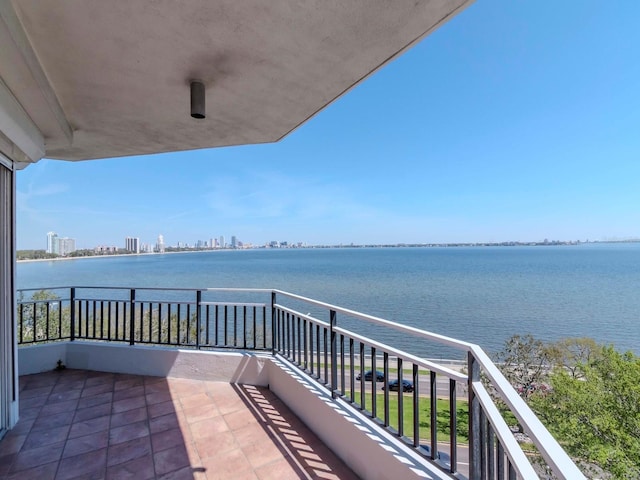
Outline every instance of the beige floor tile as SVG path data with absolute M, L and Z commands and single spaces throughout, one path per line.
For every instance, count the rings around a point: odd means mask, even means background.
M 200 439 L 210 438 L 216 435 L 217 433 L 229 431 L 228 426 L 221 415 L 214 417 L 190 424 L 191 437 L 196 441 Z
M 288 409 L 271 391 L 262 387 L 240 386 L 224 383 L 172 378 L 147 377 L 75 370 L 21 377 L 20 423 L 0 442 L 0 478 L 51 480 L 84 478 L 192 480 L 223 479 L 260 480 L 297 478 L 356 479 L 354 475 Z
M 231 478 L 244 478 L 254 473 L 253 468 L 241 450 L 232 450 L 232 451 L 210 457 L 202 461 L 208 480 L 227 480 Z
M 210 438 L 203 438 L 194 442 L 195 447 L 199 456 L 199 458 L 204 459 L 214 456 L 223 454 L 232 450 L 240 449 L 240 447 L 231 431 L 221 432 Z

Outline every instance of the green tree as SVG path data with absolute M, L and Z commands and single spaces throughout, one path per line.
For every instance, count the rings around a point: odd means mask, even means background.
M 44 250 L 18 250 L 16 253 L 17 260 L 40 259 L 50 259 L 57 258 L 58 254 L 48 253 Z
M 574 378 L 584 378 L 584 366 L 592 364 L 601 354 L 602 348 L 591 338 L 581 337 L 583 338 L 570 338 L 560 340 L 550 345 L 547 350 L 551 363 L 557 367 L 563 368 Z
M 550 431 L 558 438 L 570 455 L 595 463 L 618 479 L 640 478 L 640 358 L 629 352 L 620 354 L 611 347 L 600 347 L 595 356 L 589 356 L 590 361 L 579 365 L 577 370 L 582 373 L 576 376 L 568 368 L 557 368 L 550 378 L 551 389 L 546 392 L 537 391 L 530 398 L 530 405 Z
M 69 307 L 63 307 L 56 294 L 47 290 L 41 290 L 33 293 L 30 299 L 25 299 L 21 292 L 18 297 L 18 303 L 22 305 L 18 308 L 19 324 L 21 331 L 21 338 L 26 342 L 58 339 L 61 333 L 63 337 L 69 335 L 70 314 Z
M 550 359 L 549 351 L 543 342 L 530 335 L 514 335 L 506 341 L 504 348 L 496 354 L 495 358 L 497 365 L 510 383 L 525 400 L 546 381 L 550 372 Z

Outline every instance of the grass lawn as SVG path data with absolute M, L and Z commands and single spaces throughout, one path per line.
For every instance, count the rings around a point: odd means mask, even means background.
M 438 441 L 448 442 L 450 430 L 449 425 L 449 400 L 438 399 L 436 407 L 437 417 L 437 431 Z M 468 402 L 463 400 L 457 400 L 457 442 L 462 443 L 468 443 Z M 430 438 L 430 397 L 419 397 L 419 421 L 420 437 L 426 440 Z M 403 420 L 404 435 L 411 438 L 413 434 L 413 395 L 406 392 L 403 396 Z M 399 404 L 397 392 L 389 392 L 389 423 L 393 428 L 398 429 L 398 408 Z M 376 393 L 376 400 L 377 416 L 380 420 L 384 420 L 384 394 Z M 365 409 L 371 412 L 372 404 L 372 394 L 367 392 L 365 398 Z M 360 398 L 358 393 L 356 401 Z

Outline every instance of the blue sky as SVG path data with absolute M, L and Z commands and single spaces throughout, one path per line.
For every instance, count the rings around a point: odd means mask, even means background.
M 314 244 L 463 242 L 640 238 L 640 29 L 640 1 L 543 0 L 533 1 L 479 0 L 422 42 L 335 102 L 279 143 L 76 163 L 44 160 L 18 173 L 17 248 L 45 248 L 47 231 L 74 238 L 81 249 L 103 244 L 122 246 L 127 235 L 152 244 L 160 233 L 168 244 L 235 235 L 242 241 L 258 244 L 274 240 Z

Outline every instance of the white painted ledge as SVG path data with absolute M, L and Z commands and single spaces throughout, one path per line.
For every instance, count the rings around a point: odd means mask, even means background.
M 70 341 L 20 347 L 18 351 L 19 365 L 19 374 L 24 375 L 53 370 L 60 359 L 67 368 L 129 374 L 186 378 L 265 386 L 269 385 L 265 366 L 269 361 L 270 355 L 240 352 L 191 350 L 166 347 L 79 341 Z

